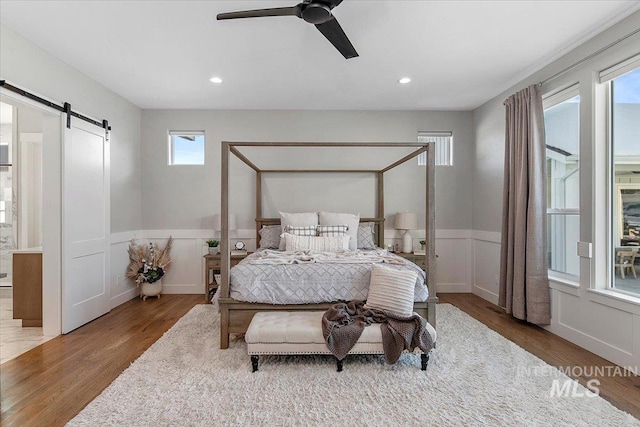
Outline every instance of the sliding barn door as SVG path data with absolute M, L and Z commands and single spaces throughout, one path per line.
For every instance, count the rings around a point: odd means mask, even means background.
M 71 128 L 65 127 L 63 147 L 63 200 L 62 243 L 63 247 L 62 302 L 62 332 L 67 333 L 92 320 L 110 311 L 109 278 L 110 258 L 109 254 L 110 236 L 110 183 L 109 145 L 104 129 L 72 117 Z

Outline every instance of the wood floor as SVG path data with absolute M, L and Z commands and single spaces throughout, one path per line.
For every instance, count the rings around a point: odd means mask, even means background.
M 169 329 L 172 325 L 195 305 L 203 302 L 203 295 L 164 295 L 159 299 L 150 297 L 144 302 L 137 298 L 119 306 L 107 314 L 66 335 L 55 338 L 12 360 L 0 365 L 0 425 L 5 426 L 62 426 L 98 395 L 125 369 Z
M 132 300 L 118 307 L 106 315 L 67 335 L 56 338 L 0 366 L 1 400 L 0 425 L 5 426 L 61 426 L 72 418 L 95 397 L 181 317 L 195 305 L 202 302 L 202 295 L 163 295 L 161 299 Z M 502 309 L 474 295 L 468 294 L 439 294 L 441 302 L 451 303 L 515 343 L 554 366 L 611 366 L 611 363 L 540 328 L 517 321 L 505 314 Z M 600 395 L 619 408 L 640 418 L 640 379 L 636 377 L 601 378 Z M 583 385 L 588 378 L 577 378 Z

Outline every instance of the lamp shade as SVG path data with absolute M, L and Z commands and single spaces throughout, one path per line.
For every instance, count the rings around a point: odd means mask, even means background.
M 395 229 L 406 230 L 417 229 L 417 216 L 415 213 L 405 212 L 401 212 L 396 214 L 395 221 Z
M 236 230 L 237 226 L 236 225 L 236 218 L 234 214 L 229 214 L 228 223 L 228 228 L 231 232 L 231 230 Z M 218 231 L 222 229 L 221 222 L 221 216 L 220 214 L 216 214 L 215 216 L 214 214 L 214 223 L 213 225 L 214 231 Z

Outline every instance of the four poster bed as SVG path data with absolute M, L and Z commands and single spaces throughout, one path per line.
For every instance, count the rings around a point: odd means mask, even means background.
M 222 144 L 221 191 L 221 280 L 218 300 L 221 317 L 220 348 L 228 348 L 230 333 L 245 333 L 255 313 L 275 311 L 324 311 L 341 299 L 347 299 L 346 295 L 362 299 L 363 291 L 366 298 L 367 283 L 356 290 L 349 288 L 333 297 L 319 286 L 317 297 L 308 293 L 314 291 L 313 275 L 326 281 L 329 275 L 353 281 L 356 288 L 368 279 L 372 263 L 386 263 L 391 268 L 420 270 L 415 286 L 414 311 L 424 317 L 435 329 L 436 323 L 436 266 L 435 243 L 435 167 L 433 143 L 330 143 L 276 142 L 223 142 Z M 360 218 L 359 227 L 371 227 L 376 249 L 348 251 L 333 256 L 325 251 L 308 259 L 308 253 L 301 254 L 283 253 L 268 249 L 250 255 L 230 272 L 229 215 L 229 163 L 231 153 L 256 172 L 256 247 L 261 247 L 262 231 L 281 225 L 281 218 L 263 218 L 262 197 L 263 176 L 267 174 L 354 173 L 372 173 L 376 178 L 376 218 Z M 411 262 L 380 249 L 384 247 L 384 173 L 414 158 L 426 151 L 427 163 L 425 170 L 425 229 L 426 235 L 425 272 Z M 380 170 L 362 169 L 261 169 L 239 151 L 240 147 L 295 147 L 309 149 L 321 147 L 390 148 L 414 148 L 416 150 Z M 249 276 L 249 286 L 258 285 L 243 293 L 242 279 Z M 275 296 L 277 289 L 284 291 L 285 297 Z M 329 287 L 334 288 L 335 282 L 331 282 Z

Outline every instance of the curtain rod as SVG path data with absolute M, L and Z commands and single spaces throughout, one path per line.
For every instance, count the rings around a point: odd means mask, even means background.
M 70 128 L 71 123 L 70 122 L 72 116 L 103 128 L 107 131 L 111 131 L 111 127 L 106 119 L 101 122 L 95 120 L 71 110 L 71 104 L 65 102 L 64 105 L 59 105 L 40 97 L 25 90 L 12 85 L 8 83 L 4 80 L 0 80 L 0 87 L 1 87 L 26 97 L 32 100 L 64 113 L 67 114 L 67 128 Z
M 547 83 L 563 75 L 572 70 L 603 52 L 627 39 L 639 33 L 640 33 L 640 27 L 630 33 L 614 41 L 607 45 L 592 53 L 580 60 L 556 73 L 542 81 L 538 83 L 538 86 L 541 87 Z M 502 103 L 505 105 L 507 100 Z

